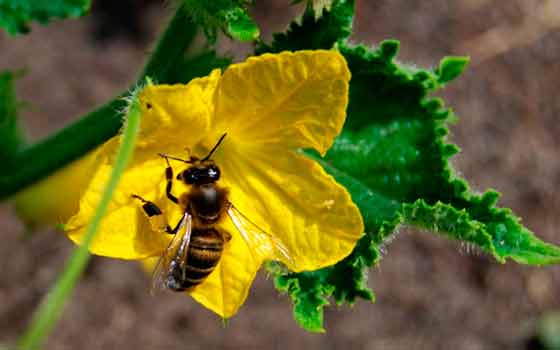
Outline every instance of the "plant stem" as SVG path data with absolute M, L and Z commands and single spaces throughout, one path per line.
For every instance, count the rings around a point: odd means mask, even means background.
M 126 103 L 120 98 L 126 94 L 122 94 L 116 98 L 84 116 L 73 124 L 63 129 L 44 140 L 30 146 L 19 152 L 9 164 L 3 164 L 3 168 L 0 172 L 0 199 L 10 196 L 27 186 L 49 175 L 53 172 L 72 162 L 117 134 L 122 126 L 121 111 L 126 107 Z M 138 81 L 142 82 L 147 75 L 160 83 L 164 83 L 171 79 L 170 74 L 174 65 L 182 61 L 185 51 L 193 41 L 197 31 L 196 25 L 190 20 L 184 7 L 180 6 L 171 20 L 141 74 Z
M 39 348 L 44 342 L 60 316 L 65 302 L 72 292 L 79 278 L 83 272 L 90 257 L 89 248 L 101 223 L 102 218 L 107 210 L 113 194 L 128 162 L 132 156 L 139 128 L 140 118 L 139 102 L 135 99 L 132 103 L 128 113 L 121 144 L 118 150 L 113 170 L 104 191 L 93 217 L 87 227 L 82 244 L 74 250 L 63 272 L 50 292 L 39 307 L 31 324 L 17 346 L 22 349 L 31 350 Z
M 184 6 L 180 6 L 171 20 L 166 30 L 161 37 L 156 46 L 149 60 L 146 64 L 140 76 L 140 82 L 143 82 L 144 78 L 148 76 L 155 80 L 156 83 L 166 83 L 174 78 L 170 75 L 174 66 L 184 58 L 185 52 L 192 43 L 197 33 L 197 27 L 190 18 L 187 11 Z

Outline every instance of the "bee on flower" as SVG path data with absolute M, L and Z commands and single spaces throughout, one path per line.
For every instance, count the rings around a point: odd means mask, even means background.
M 92 253 L 115 258 L 145 260 L 154 270 L 154 287 L 186 292 L 200 303 L 225 318 L 234 315 L 247 297 L 252 282 L 263 261 L 277 260 L 294 272 L 318 269 L 335 264 L 351 252 L 364 229 L 359 211 L 345 188 L 340 185 L 317 163 L 299 151 L 303 149 L 313 149 L 324 155 L 343 126 L 348 98 L 349 70 L 343 57 L 335 51 L 300 51 L 295 53 L 266 54 L 229 67 L 223 72 L 215 70 L 206 77 L 195 79 L 185 85 L 148 85 L 138 94 L 142 115 L 141 126 L 134 156 L 122 178 L 90 249 Z M 119 139 L 115 136 L 92 154 L 91 178 L 79 202 L 79 210 L 67 222 L 65 229 L 69 238 L 79 244 L 111 170 Z

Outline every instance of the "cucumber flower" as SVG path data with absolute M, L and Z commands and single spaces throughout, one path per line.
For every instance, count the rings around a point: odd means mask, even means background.
M 186 292 L 203 305 L 225 318 L 234 315 L 246 298 L 252 281 L 264 260 L 277 260 L 293 271 L 314 270 L 334 264 L 350 253 L 364 230 L 362 219 L 348 192 L 323 170 L 319 164 L 302 154 L 300 149 L 313 149 L 324 155 L 343 126 L 347 104 L 350 74 L 344 58 L 336 51 L 302 51 L 294 53 L 266 54 L 229 67 L 223 73 L 216 69 L 207 77 L 195 79 L 185 85 L 147 85 L 139 94 L 142 119 L 134 156 L 121 180 L 90 249 L 93 254 L 122 259 L 138 259 L 157 258 L 164 253 L 173 236 L 153 228 L 137 197 L 156 203 L 170 226 L 181 220 L 184 211 L 166 197 L 166 162 L 158 153 L 186 159 L 191 156 L 205 157 L 222 135 L 228 134 L 212 155 L 212 159 L 222 172 L 218 184 L 228 189 L 228 200 L 253 223 L 282 245 L 285 251 L 270 250 L 266 256 L 252 254 L 256 248 L 246 241 L 228 217 L 217 225 L 232 236 L 225 244 L 219 263 L 203 282 Z M 94 152 L 89 184 L 84 189 L 77 212 L 66 222 L 65 229 L 70 239 L 79 244 L 83 238 L 86 226 L 93 214 L 110 173 L 119 140 L 117 135 Z M 176 160 L 168 159 L 174 172 L 173 191 L 176 196 L 189 192 L 189 186 L 175 180 L 175 176 L 185 169 L 185 164 Z

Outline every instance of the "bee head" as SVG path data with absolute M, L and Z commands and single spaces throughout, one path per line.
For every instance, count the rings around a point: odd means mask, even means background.
M 192 156 L 187 160 L 166 155 L 167 154 L 158 154 L 162 157 L 165 158 L 168 164 L 168 169 L 172 169 L 169 163 L 169 159 L 177 160 L 189 164 L 189 167 L 184 170 L 177 175 L 176 179 L 181 181 L 188 185 L 202 185 L 216 182 L 220 177 L 221 172 L 217 165 L 210 158 L 226 136 L 225 132 L 210 151 L 204 158 L 200 159 L 198 157 Z M 168 175 L 168 179 L 173 175 Z
M 182 181 L 186 184 L 191 185 L 201 185 L 216 182 L 220 177 L 220 170 L 218 166 L 211 160 L 207 160 L 203 161 L 196 161 L 194 164 L 178 174 L 177 179 Z

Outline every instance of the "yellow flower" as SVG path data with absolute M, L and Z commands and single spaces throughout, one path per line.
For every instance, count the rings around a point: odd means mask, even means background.
M 229 188 L 228 200 L 249 219 L 284 245 L 292 259 L 271 252 L 266 258 L 281 261 L 292 271 L 313 270 L 334 264 L 349 254 L 363 232 L 363 223 L 359 212 L 345 188 L 338 184 L 315 162 L 298 152 L 301 148 L 314 149 L 323 155 L 340 131 L 345 120 L 350 74 L 344 58 L 335 51 L 301 51 L 296 53 L 266 54 L 229 67 L 223 74 L 217 69 L 205 78 L 196 79 L 185 85 L 148 85 L 139 95 L 142 108 L 142 123 L 134 158 L 123 176 L 90 251 L 95 254 L 126 259 L 143 259 L 160 256 L 170 242 L 171 235 L 153 231 L 139 201 L 132 198 L 133 193 L 157 204 L 173 226 L 183 214 L 178 206 L 166 198 L 165 163 L 156 153 L 164 153 L 183 158 L 187 157 L 187 147 L 192 155 L 204 157 L 223 133 L 228 134 L 211 158 L 221 169 L 220 185 Z M 223 226 L 233 237 L 226 244 L 219 264 L 206 280 L 189 292 L 194 299 L 223 317 L 231 317 L 246 299 L 250 286 L 263 260 L 253 256 L 249 247 L 229 220 L 224 220 Z M 119 140 L 116 136 L 98 150 L 96 156 L 98 167 L 80 202 L 79 211 L 66 223 L 67 234 L 74 242 L 80 242 L 98 201 L 104 184 L 111 171 L 115 152 Z M 178 195 L 190 189 L 174 180 L 173 192 Z M 185 169 L 185 164 L 171 160 L 175 174 Z

